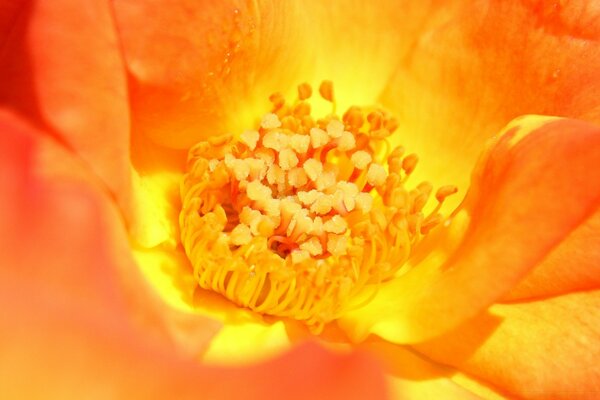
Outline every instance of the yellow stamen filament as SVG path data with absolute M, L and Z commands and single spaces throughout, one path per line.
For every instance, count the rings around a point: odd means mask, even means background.
M 298 101 L 290 106 L 279 93 L 271 95 L 272 112 L 265 115 L 256 130 L 248 130 L 235 138 L 230 135 L 215 137 L 190 148 L 187 173 L 182 184 L 182 207 L 180 222 L 182 243 L 194 269 L 194 276 L 200 287 L 220 293 L 237 304 L 261 313 L 303 321 L 316 332 L 354 306 L 358 294 L 394 277 L 408 258 L 412 247 L 444 219 L 439 210 L 446 197 L 455 193 L 456 186 L 443 186 L 436 193 L 437 207 L 426 217 L 423 210 L 433 190 L 431 184 L 423 183 L 410 191 L 405 188 L 407 178 L 416 168 L 418 157 L 413 154 L 405 156 L 402 146 L 391 150 L 386 138 L 398 128 L 398 122 L 384 110 L 370 109 L 368 113 L 357 107 L 351 107 L 340 120 L 335 114 L 335 100 L 332 82 L 324 81 L 319 88 L 320 95 L 332 104 L 333 112 L 324 119 L 313 120 L 307 100 L 312 96 L 312 88 L 306 83 L 298 86 Z

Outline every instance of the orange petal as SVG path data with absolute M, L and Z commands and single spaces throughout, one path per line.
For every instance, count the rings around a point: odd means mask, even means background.
M 9 163 L 14 156 L 4 157 L 7 175 L 13 179 L 2 180 L 2 197 L 8 201 L 3 202 L 0 214 L 3 229 L 2 236 L 4 273 L 16 274 L 13 278 L 27 279 L 28 284 L 43 287 L 43 291 L 61 293 L 80 300 L 81 306 L 93 310 L 104 310 L 107 303 L 106 296 L 118 303 L 118 313 L 129 314 L 163 340 L 171 343 L 181 351 L 198 354 L 220 325 L 212 320 L 176 311 L 165 304 L 145 280 L 134 262 L 120 215 L 96 178 L 86 170 L 79 159 L 73 157 L 63 148 L 43 134 L 34 130 L 10 114 L 0 112 L 0 129 L 8 142 L 4 148 L 9 149 L 21 158 Z M 72 236 L 64 236 L 67 224 L 74 224 Z M 17 143 L 24 143 L 25 149 L 20 152 Z
M 502 300 L 508 302 L 535 299 L 580 291 L 596 289 L 600 288 L 600 210 L 598 210 L 576 229 L 558 246 L 520 283 Z
M 470 223 L 458 248 L 444 263 L 425 261 L 381 289 L 373 302 L 351 314 L 342 323 L 359 338 L 370 331 L 394 342 L 419 342 L 438 335 L 473 317 L 507 292 L 575 229 L 595 212 L 600 200 L 600 128 L 580 121 L 530 116 L 515 120 L 502 135 L 491 143 L 474 172 L 472 186 L 461 215 L 468 212 Z
M 420 26 L 409 49 L 400 53 L 398 69 L 381 99 L 382 103 L 393 110 L 399 118 L 402 144 L 422 157 L 423 161 L 415 173 L 415 178 L 429 180 L 436 185 L 452 183 L 462 188 L 468 185 L 468 173 L 485 141 L 501 129 L 508 121 L 525 114 L 555 115 L 600 122 L 600 108 L 598 98 L 600 87 L 600 29 L 596 22 L 600 16 L 600 7 L 597 2 L 586 0 L 558 1 L 522 1 L 512 0 L 499 3 L 494 1 L 443 1 L 430 9 L 429 17 Z
M 146 300 L 145 307 L 153 307 L 151 295 L 138 294 L 148 290 L 141 281 L 136 281 L 137 299 L 131 299 L 131 282 L 137 271 L 122 253 L 114 237 L 120 234 L 115 227 L 119 221 L 103 199 L 104 193 L 82 177 L 77 168 L 55 170 L 48 177 L 44 164 L 58 152 L 69 162 L 64 150 L 13 117 L 2 113 L 0 117 L 0 176 L 20 178 L 0 180 L 0 194 L 17 193 L 19 199 L 1 204 L 0 269 L 0 303 L 3 313 L 0 323 L 0 391 L 7 398 L 164 398 L 260 399 L 265 398 L 365 398 L 372 393 L 375 397 L 385 396 L 383 377 L 377 365 L 362 355 L 336 356 L 308 343 L 279 359 L 259 365 L 227 369 L 201 365 L 168 343 L 163 335 L 157 335 L 157 319 L 147 320 L 153 313 L 140 309 L 139 300 Z M 205 329 L 212 329 L 209 321 L 201 319 Z M 178 327 L 177 333 L 191 326 Z M 79 160 L 71 160 L 74 167 Z M 7 214 L 17 218 L 6 219 Z
M 239 133 L 249 128 L 270 108 L 267 99 L 272 92 L 294 95 L 296 85 L 305 82 L 318 85 L 322 79 L 334 79 L 335 95 L 342 107 L 351 101 L 371 105 L 383 89 L 396 65 L 398 47 L 409 47 L 410 35 L 399 34 L 415 27 L 422 18 L 421 7 L 409 6 L 402 8 L 407 13 L 402 24 L 398 24 L 398 6 L 393 2 L 366 3 L 356 7 L 343 2 L 304 1 L 300 3 L 271 1 L 246 2 L 231 0 L 217 2 L 203 0 L 147 1 L 122 1 L 115 3 L 118 24 L 123 40 L 127 65 L 133 78 L 131 87 L 134 126 L 156 142 L 173 148 L 185 148 L 208 136 L 229 131 Z
M 0 94 L 0 104 L 13 109 L 38 125 L 47 127 L 45 132 L 53 137 L 71 152 L 81 157 L 93 172 L 97 174 L 112 193 L 126 208 L 129 185 L 129 121 L 125 71 L 120 57 L 118 40 L 115 34 L 109 2 L 66 0 L 49 1 L 38 0 L 34 1 L 16 1 L 14 5 L 0 7 L 0 31 L 7 33 L 2 36 L 2 56 L 0 60 L 0 73 L 3 78 L 3 88 Z
M 483 398 L 492 400 L 503 399 L 494 389 L 483 383 L 456 372 L 456 370 L 432 361 L 418 354 L 411 348 L 390 343 L 378 338 L 372 338 L 364 343 L 360 344 L 359 348 L 377 356 L 384 366 L 392 393 L 392 398 L 399 399 L 439 399 L 456 400 L 479 399 Z
M 516 397 L 532 399 L 584 399 L 595 398 L 600 392 L 600 371 L 597 361 L 600 357 L 600 316 L 597 311 L 600 306 L 600 291 L 594 291 L 567 295 L 540 301 L 507 305 L 494 305 L 489 312 L 432 341 L 418 345 L 417 349 L 435 360 L 458 368 L 497 385 Z

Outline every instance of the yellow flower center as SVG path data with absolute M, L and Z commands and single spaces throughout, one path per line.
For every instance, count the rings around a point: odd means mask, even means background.
M 257 130 L 246 131 L 236 138 L 229 135 L 212 138 L 193 147 L 189 152 L 188 171 L 183 180 L 180 222 L 182 243 L 194 269 L 194 276 L 200 287 L 220 293 L 235 303 L 260 313 L 303 321 L 316 332 L 349 309 L 357 306 L 356 300 L 370 288 L 373 294 L 380 283 L 393 277 L 407 260 L 415 243 L 443 220 L 438 210 L 445 198 L 457 190 L 452 186 L 441 187 L 436 194 L 438 205 L 426 217 L 423 210 L 433 188 L 425 182 L 408 191 L 404 186 L 419 160 L 415 154 L 406 155 L 402 147 L 391 148 L 387 139 L 397 128 L 397 121 L 383 110 L 376 108 L 365 110 L 355 107 L 349 108 L 340 120 L 336 114 L 332 82 L 326 81 L 320 85 L 320 96 L 332 103 L 334 112 L 323 119 L 314 120 L 308 101 L 313 91 L 308 84 L 299 85 L 297 102 L 288 106 L 280 94 L 272 94 L 273 111 L 264 116 Z

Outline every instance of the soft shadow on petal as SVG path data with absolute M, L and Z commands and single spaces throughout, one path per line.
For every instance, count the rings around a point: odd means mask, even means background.
M 493 400 L 505 398 L 495 389 L 484 383 L 471 378 L 464 374 L 460 374 L 460 379 L 456 378 L 457 373 L 454 369 L 432 361 L 418 354 L 410 348 L 390 343 L 378 338 L 371 338 L 365 342 L 360 344 L 359 348 L 377 356 L 385 367 L 386 375 L 390 384 L 394 398 L 401 399 L 476 399 L 483 398 Z
M 600 187 L 596 184 L 600 179 L 600 128 L 580 121 L 545 117 L 529 116 L 512 121 L 503 134 L 490 143 L 473 174 L 473 183 L 460 213 L 469 213 L 470 223 L 458 248 L 444 263 L 423 262 L 402 276 L 383 286 L 374 300 L 366 306 L 351 313 L 340 322 L 358 340 L 371 332 L 397 343 L 418 342 L 434 337 L 473 317 L 506 293 L 574 230 L 588 219 L 596 210 L 600 201 Z
M 521 282 L 503 298 L 502 302 L 510 302 L 537 299 L 580 291 L 594 290 L 600 287 L 600 210 L 597 210 L 588 220 L 575 230 L 555 249 Z
M 488 314 L 483 314 L 436 339 L 416 346 L 418 351 L 439 362 L 451 365 L 483 379 L 493 382 L 514 395 L 530 399 L 582 399 L 597 398 L 600 393 L 600 368 L 597 361 L 600 357 L 600 319 L 597 311 L 600 306 L 600 292 L 593 291 L 569 294 L 539 301 L 506 305 L 493 305 Z
M 0 92 L 0 104 L 16 111 L 39 126 L 43 126 L 45 134 L 51 135 L 75 156 L 80 157 L 89 169 L 98 175 L 107 189 L 117 200 L 125 212 L 129 211 L 129 116 L 125 70 L 121 59 L 118 39 L 115 33 L 109 2 L 66 0 L 49 1 L 37 0 L 17 0 L 9 6 L 3 5 L 0 9 L 0 31 L 7 33 L 1 38 L 0 69 L 3 79 L 3 88 Z
M 118 219 L 117 213 L 108 209 L 100 191 L 74 168 L 80 161 L 62 157 L 63 175 L 44 176 L 44 160 L 58 160 L 50 153 L 65 151 L 10 115 L 2 114 L 0 121 L 0 176 L 12 178 L 0 181 L 0 194 L 11 201 L 2 204 L 0 247 L 3 267 L 0 271 L 0 302 L 4 311 L 0 323 L 0 368 L 5 372 L 0 379 L 0 387 L 4 397 L 37 399 L 78 397 L 93 398 L 213 398 L 217 399 L 308 398 L 365 398 L 370 395 L 383 398 L 385 394 L 384 382 L 379 367 L 362 355 L 336 356 L 310 344 L 304 345 L 282 357 L 259 365 L 227 369 L 206 367 L 196 362 L 181 346 L 171 346 L 157 317 L 158 310 L 145 310 L 141 307 L 154 308 L 152 296 L 143 293 L 147 288 L 135 275 L 136 270 L 113 240 Z M 208 320 L 196 317 L 178 321 L 177 332 L 182 332 L 196 321 L 196 346 L 209 339 L 214 328 Z

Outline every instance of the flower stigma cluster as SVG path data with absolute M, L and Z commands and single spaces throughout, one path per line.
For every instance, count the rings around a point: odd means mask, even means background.
M 181 187 L 182 209 L 180 216 L 181 238 L 198 286 L 221 294 L 234 303 L 259 313 L 303 321 L 317 334 L 326 324 L 357 305 L 357 299 L 368 299 L 370 289 L 374 295 L 379 284 L 394 277 L 406 261 L 416 243 L 444 219 L 438 211 L 445 198 L 458 190 L 453 186 L 440 187 L 436 192 L 437 206 L 427 215 L 422 211 L 434 188 L 425 181 L 409 191 L 404 186 L 419 161 L 415 154 L 406 154 L 403 147 L 391 148 L 387 138 L 397 129 L 397 121 L 383 109 L 350 107 L 340 119 L 335 113 L 336 104 L 331 81 L 324 81 L 319 88 L 320 96 L 332 103 L 333 113 L 321 119 L 314 120 L 308 100 L 312 94 L 312 87 L 305 83 L 298 87 L 298 100 L 288 105 L 280 93 L 270 97 L 274 109 L 262 118 L 258 129 L 246 131 L 237 137 L 227 135 L 211 138 L 192 147 L 189 152 L 187 171 Z

